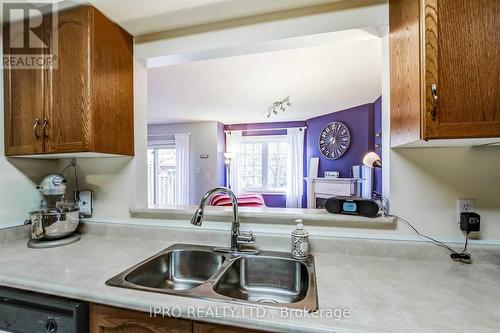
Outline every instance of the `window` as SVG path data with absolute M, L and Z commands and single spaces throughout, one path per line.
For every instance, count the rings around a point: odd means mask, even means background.
M 253 137 L 243 137 L 241 147 L 241 155 L 239 172 L 239 176 L 242 182 L 243 189 L 247 191 L 274 192 L 282 192 L 286 191 L 287 166 L 287 154 L 288 146 L 286 136 L 257 136 Z
M 163 148 L 156 148 L 148 149 L 148 201 L 149 205 L 171 205 L 175 204 L 176 182 L 176 151 L 175 147 L 167 147 Z

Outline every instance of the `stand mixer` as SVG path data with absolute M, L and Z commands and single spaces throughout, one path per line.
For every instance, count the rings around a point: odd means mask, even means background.
M 31 225 L 31 238 L 28 243 L 28 247 L 35 248 L 41 248 L 54 247 L 69 244 L 78 241 L 81 236 L 75 232 L 79 223 L 79 206 L 77 203 L 65 200 L 64 196 L 67 190 L 67 180 L 62 174 L 50 174 L 45 176 L 37 188 L 40 192 L 42 196 L 41 204 L 30 212 L 30 216 L 26 223 Z

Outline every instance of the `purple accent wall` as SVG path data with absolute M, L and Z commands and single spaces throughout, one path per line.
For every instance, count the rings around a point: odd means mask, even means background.
M 374 133 L 373 131 L 374 139 L 374 144 L 373 148 L 376 153 L 382 158 L 382 136 L 376 136 L 377 133 L 382 133 L 382 107 L 381 96 L 374 103 Z M 373 190 L 379 193 L 382 194 L 382 169 L 378 168 L 374 168 L 374 183 Z M 379 149 L 374 146 L 378 144 L 380 145 Z
M 313 157 L 319 157 L 319 165 L 318 176 L 323 177 L 325 171 L 339 171 L 342 178 L 346 178 L 351 177 L 351 166 L 362 164 L 362 160 L 365 154 L 373 150 L 374 134 L 373 130 L 374 126 L 374 103 L 367 104 L 336 112 L 310 119 L 307 122 L 307 151 L 306 158 L 308 162 Z M 330 160 L 326 158 L 319 152 L 318 139 L 323 128 L 330 122 L 342 122 L 347 126 L 351 134 L 351 145 L 345 154 L 336 160 Z M 309 162 L 307 168 L 309 174 Z

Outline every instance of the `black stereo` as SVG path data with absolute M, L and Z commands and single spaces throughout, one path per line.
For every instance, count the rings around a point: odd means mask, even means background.
M 367 217 L 375 217 L 379 213 L 380 207 L 378 202 L 374 200 L 364 199 L 356 197 L 344 197 L 338 196 L 327 199 L 325 203 L 325 208 L 328 212 L 336 214 L 340 214 L 359 215 Z

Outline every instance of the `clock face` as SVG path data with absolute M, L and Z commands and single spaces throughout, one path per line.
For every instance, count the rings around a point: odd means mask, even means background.
M 348 149 L 350 145 L 350 133 L 347 127 L 343 123 L 337 122 L 332 122 L 325 127 L 320 134 L 319 139 L 319 149 L 323 156 L 329 159 L 337 159 L 343 155 Z

